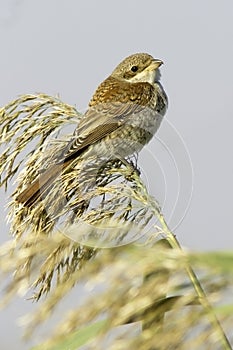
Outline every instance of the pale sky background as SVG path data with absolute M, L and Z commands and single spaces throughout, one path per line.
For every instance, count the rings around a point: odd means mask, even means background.
M 63 0 L 0 0 L 0 39 L 1 45 L 0 68 L 0 107 L 23 93 L 43 92 L 52 95 L 59 94 L 62 100 L 70 104 L 76 105 L 79 110 L 84 111 L 92 94 L 99 83 L 108 76 L 117 64 L 127 55 L 137 52 L 147 52 L 164 61 L 162 68 L 162 83 L 169 97 L 169 109 L 156 137 L 142 153 L 140 158 L 143 169 L 143 175 L 151 192 L 162 204 L 165 215 L 181 243 L 190 249 L 213 250 L 232 249 L 233 239 L 231 223 L 233 190 L 232 182 L 233 174 L 232 157 L 233 139 L 232 135 L 233 119 L 233 0 L 165 0 L 161 1 L 153 0 L 120 0 L 116 1 L 104 0 L 93 1 Z M 21 330 L 16 325 L 17 318 L 36 306 L 30 302 L 20 299 L 0 314 L 0 349 L 22 350 L 29 349 L 29 344 L 23 343 L 20 339 Z M 4 222 L 5 214 L 2 209 L 0 214 L 1 224 L 1 242 L 6 241 L 9 237 Z M 63 308 L 82 296 L 82 289 L 76 289 Z M 185 213 L 192 191 L 192 198 L 188 211 Z M 3 194 L 1 200 L 1 209 L 5 204 Z

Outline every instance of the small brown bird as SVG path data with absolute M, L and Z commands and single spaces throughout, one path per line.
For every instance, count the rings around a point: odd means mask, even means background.
M 136 152 L 140 151 L 143 146 L 149 142 L 157 130 L 166 111 L 168 102 L 167 97 L 159 81 L 160 77 L 159 68 L 163 62 L 158 59 L 154 59 L 151 55 L 144 53 L 138 53 L 130 56 L 125 59 L 115 68 L 110 76 L 99 85 L 90 101 L 88 109 L 84 115 L 75 131 L 73 138 L 67 145 L 60 155 L 56 157 L 57 161 L 46 170 L 15 199 L 26 206 L 30 206 L 47 190 L 62 171 L 70 165 L 72 161 L 78 157 L 87 159 L 91 156 L 111 158 L 124 158 Z

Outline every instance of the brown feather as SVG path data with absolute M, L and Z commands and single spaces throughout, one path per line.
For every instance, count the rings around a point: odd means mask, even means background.
M 85 152 L 89 147 L 112 133 L 126 123 L 130 124 L 129 118 L 133 118 L 141 111 L 146 108 L 150 108 L 154 110 L 156 103 L 155 95 L 158 96 L 154 86 L 147 82 L 138 82 L 130 83 L 124 76 L 124 70 L 129 68 L 130 76 L 135 75 L 130 69 L 132 64 L 136 62 L 139 64 L 139 69 L 142 70 L 153 60 L 152 56 L 145 54 L 136 54 L 124 60 L 113 72 L 108 78 L 99 85 L 89 104 L 89 108 L 83 117 L 78 126 L 71 141 L 67 145 L 61 153 L 57 162 L 46 170 L 15 199 L 23 204 L 30 207 L 52 184 L 59 174 L 76 158 Z
M 55 178 L 59 175 L 64 167 L 64 165 L 60 164 L 56 164 L 54 165 L 53 165 L 40 175 L 38 179 L 36 180 L 31 184 L 23 191 L 22 191 L 16 199 L 16 201 L 21 202 L 19 203 L 24 203 L 25 206 L 29 206 L 33 204 L 49 187 L 53 182 Z M 68 166 L 68 164 L 65 165 Z

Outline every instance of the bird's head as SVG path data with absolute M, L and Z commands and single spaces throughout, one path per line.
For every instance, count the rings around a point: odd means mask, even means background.
M 155 59 L 150 55 L 146 53 L 138 53 L 130 56 L 124 59 L 114 70 L 111 75 L 113 77 L 124 80 L 134 83 L 135 82 L 147 82 L 152 84 L 159 80 L 160 76 L 159 67 L 164 63 L 159 59 Z

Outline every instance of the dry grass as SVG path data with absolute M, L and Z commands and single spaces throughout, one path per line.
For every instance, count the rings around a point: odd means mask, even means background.
M 142 320 L 143 328 L 139 336 L 132 339 L 121 338 L 114 342 L 108 349 L 218 349 L 221 343 L 223 349 L 231 349 L 230 345 L 217 319 L 202 287 L 191 267 L 188 255 L 182 251 L 174 235 L 170 232 L 160 211 L 158 203 L 151 197 L 141 179 L 136 159 L 104 161 L 96 162 L 94 158 L 87 167 L 84 161 L 76 160 L 69 169 L 63 172 L 43 198 L 32 207 L 26 208 L 15 199 L 25 186 L 37 178 L 38 174 L 58 159 L 56 157 L 72 135 L 61 136 L 62 130 L 72 124 L 76 124 L 82 116 L 74 108 L 57 99 L 43 94 L 22 96 L 1 109 L 0 144 L 5 147 L 0 159 L 1 185 L 7 189 L 10 180 L 17 174 L 17 184 L 10 203 L 9 220 L 14 238 L 0 248 L 0 270 L 2 278 L 15 274 L 13 278 L 6 288 L 2 304 L 6 304 L 17 294 L 24 294 L 31 288 L 35 289 L 34 299 L 38 300 L 44 295 L 44 299 L 39 310 L 27 320 L 27 335 L 31 334 L 37 326 L 48 318 L 61 300 L 77 282 L 88 280 L 90 286 L 105 282 L 106 286 L 105 290 L 80 307 L 67 314 L 53 336 L 43 348 L 47 348 L 70 333 L 103 315 L 109 320 L 91 346 L 96 349 L 101 347 L 104 334 L 115 326 Z M 209 293 L 208 297 L 218 301 L 223 289 L 231 285 L 231 280 L 226 278 L 212 278 L 204 269 L 205 287 Z M 138 239 L 142 240 L 140 245 L 130 244 L 118 247 Z M 160 244 L 156 242 L 162 238 L 166 240 Z

